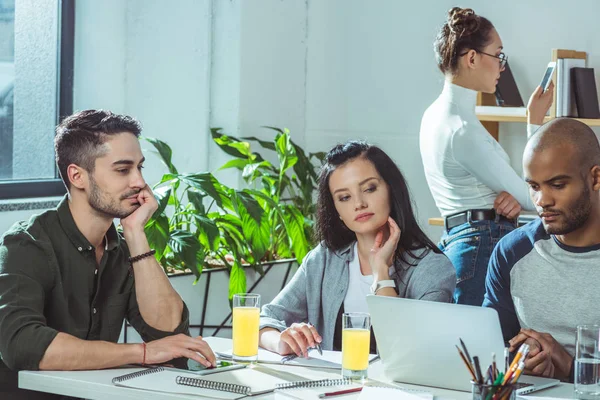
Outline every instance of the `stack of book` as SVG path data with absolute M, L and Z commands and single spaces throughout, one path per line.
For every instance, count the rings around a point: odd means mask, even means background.
M 564 58 L 558 58 L 557 63 L 556 88 L 556 117 L 600 118 L 600 111 L 593 68 L 586 68 L 586 59 Z

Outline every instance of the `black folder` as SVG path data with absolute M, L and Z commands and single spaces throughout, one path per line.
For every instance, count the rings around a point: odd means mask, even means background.
M 524 104 L 508 63 L 507 63 L 504 70 L 501 74 L 497 85 L 495 94 L 498 106 L 515 107 L 523 107 Z
M 572 68 L 571 73 L 572 83 L 575 89 L 575 99 L 579 118 L 587 118 L 596 119 L 600 118 L 600 111 L 594 73 L 594 68 Z

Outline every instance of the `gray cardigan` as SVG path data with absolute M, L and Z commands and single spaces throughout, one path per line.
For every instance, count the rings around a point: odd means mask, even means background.
M 302 264 L 291 280 L 272 302 L 263 306 L 260 318 L 260 328 L 271 327 L 281 331 L 295 322 L 311 322 L 323 338 L 322 349 L 332 350 L 335 326 L 339 311 L 347 292 L 349 283 L 349 274 L 348 267 L 354 256 L 353 243 L 345 248 L 337 251 L 330 250 L 321 244 L 307 254 Z M 447 256 L 423 249 L 414 252 L 429 252 L 420 260 L 411 259 L 413 266 L 403 262 L 397 262 L 390 277 L 395 281 L 398 297 L 441 302 L 451 302 L 456 283 L 456 276 L 454 268 Z

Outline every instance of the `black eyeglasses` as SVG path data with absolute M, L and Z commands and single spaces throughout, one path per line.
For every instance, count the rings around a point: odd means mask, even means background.
M 508 58 L 505 53 L 501 52 L 498 56 L 480 51 L 476 50 L 474 51 L 478 51 L 476 52 L 492 57 L 499 59 L 500 67 L 501 69 L 505 67 L 508 60 Z M 469 53 L 467 52 L 464 53 L 459 56 L 463 56 Z

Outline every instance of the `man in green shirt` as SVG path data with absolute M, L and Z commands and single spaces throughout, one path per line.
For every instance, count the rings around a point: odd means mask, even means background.
M 144 160 L 138 139 L 142 128 L 135 119 L 101 110 L 90 110 L 77 113 L 67 118 L 58 126 L 55 141 L 56 160 L 68 193 L 57 208 L 14 225 L 0 240 L 0 398 L 51 398 L 55 396 L 17 389 L 17 370 L 76 370 L 109 368 L 131 363 L 155 364 L 181 357 L 193 359 L 208 366 L 215 363 L 215 356 L 206 342 L 189 336 L 188 310 L 154 257 L 144 232 L 144 226 L 158 206 L 150 188 L 146 185 L 141 172 Z M 146 344 L 116 344 L 125 318 L 139 332 Z M 119 235 L 113 224 L 113 218 L 120 218 L 124 236 Z

